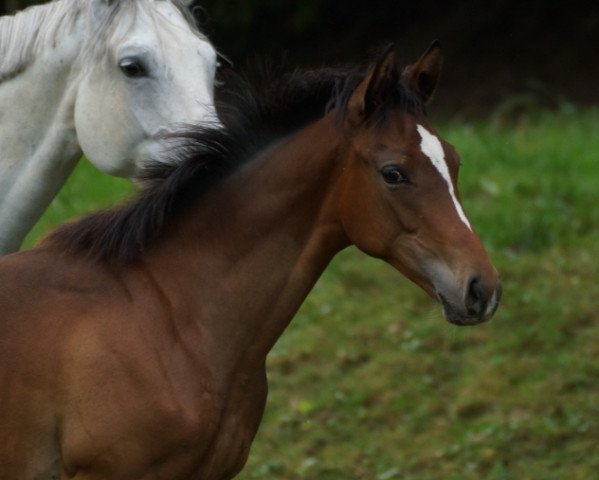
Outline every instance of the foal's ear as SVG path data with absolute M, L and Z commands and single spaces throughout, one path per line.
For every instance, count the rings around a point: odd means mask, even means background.
M 442 66 L 442 59 L 439 40 L 435 40 L 417 62 L 406 67 L 402 73 L 402 83 L 411 90 L 420 96 L 425 103 L 431 98 L 436 88 L 439 78 Z
M 354 124 L 358 124 L 371 118 L 373 114 L 385 105 L 388 101 L 390 96 L 394 95 L 397 91 L 400 79 L 399 67 L 397 61 L 397 57 L 394 45 L 390 45 L 386 49 L 377 62 L 368 72 L 365 77 L 355 89 L 350 98 L 348 104 L 348 113 L 350 122 Z

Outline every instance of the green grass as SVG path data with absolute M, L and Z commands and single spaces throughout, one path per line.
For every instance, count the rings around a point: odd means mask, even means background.
M 441 125 L 439 131 L 461 151 L 463 165 L 460 179 L 463 202 L 503 277 L 505 297 L 493 321 L 469 329 L 451 326 L 442 319 L 439 307 L 391 268 L 352 249 L 342 252 L 327 270 L 268 359 L 270 394 L 264 419 L 241 479 L 386 480 L 390 479 L 439 480 L 485 479 L 492 480 L 596 479 L 599 468 L 599 234 L 599 111 L 566 109 L 556 113 L 537 113 L 514 121 Z M 35 237 L 48 225 L 124 195 L 129 188 L 98 175 L 83 165 L 43 219 Z
M 102 174 L 84 158 L 79 163 L 67 182 L 44 214 L 26 238 L 23 247 L 30 248 L 48 231 L 64 222 L 100 208 L 112 205 L 125 198 L 132 192 L 133 188 L 129 182 L 123 179 L 119 179 Z

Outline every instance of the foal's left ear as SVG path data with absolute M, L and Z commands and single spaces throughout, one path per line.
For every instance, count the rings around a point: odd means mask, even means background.
M 439 78 L 442 66 L 442 59 L 439 40 L 435 40 L 417 62 L 406 67 L 402 73 L 402 83 L 411 90 L 420 96 L 425 103 L 431 98 L 436 88 Z
M 358 124 L 371 118 L 373 114 L 383 107 L 389 101 L 389 97 L 397 92 L 399 85 L 400 75 L 396 52 L 394 45 L 389 45 L 374 66 L 370 69 L 365 77 L 355 89 L 350 98 L 348 104 L 348 113 L 350 121 L 354 124 Z

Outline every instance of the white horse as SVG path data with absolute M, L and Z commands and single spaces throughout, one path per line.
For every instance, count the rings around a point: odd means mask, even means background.
M 163 145 L 162 134 L 178 123 L 217 122 L 213 93 L 217 57 L 213 46 L 197 29 L 181 0 L 57 0 L 48 4 L 29 8 L 15 15 L 0 17 L 0 255 L 15 251 L 64 183 L 83 153 L 99 169 L 109 174 L 133 179 L 148 156 L 159 156 Z

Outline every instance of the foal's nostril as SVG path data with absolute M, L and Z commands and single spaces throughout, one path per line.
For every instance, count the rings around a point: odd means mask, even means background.
M 465 303 L 468 314 L 472 316 L 480 316 L 484 314 L 488 300 L 483 284 L 478 277 L 472 277 L 468 285 L 468 289 L 466 294 Z

